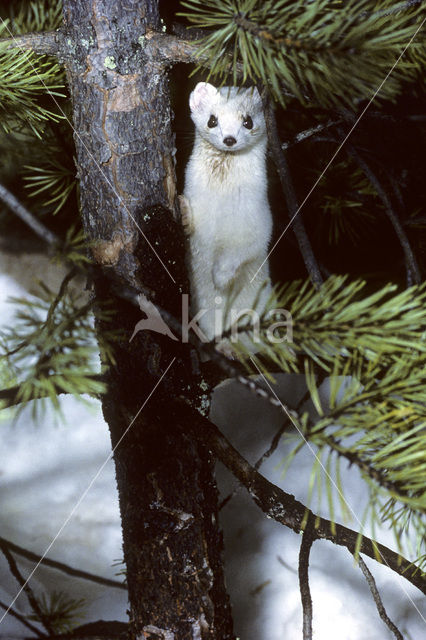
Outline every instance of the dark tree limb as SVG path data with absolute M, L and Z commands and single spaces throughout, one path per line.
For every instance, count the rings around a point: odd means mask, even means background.
M 301 208 L 298 203 L 291 176 L 285 152 L 282 147 L 277 126 L 273 105 L 271 100 L 268 97 L 264 102 L 265 117 L 268 134 L 268 142 L 280 181 L 287 205 L 288 215 L 290 219 L 287 228 L 292 225 L 307 271 L 313 283 L 317 288 L 320 287 L 323 281 L 318 264 L 313 252 L 311 244 L 306 232 L 302 218 L 299 214 Z
M 303 640 L 312 640 L 312 630 L 313 608 L 309 582 L 309 558 L 312 545 L 315 539 L 314 522 L 310 516 L 303 534 L 299 554 L 299 563 L 298 567 L 299 585 L 301 596 L 303 615 Z
M 153 58 L 162 63 L 166 66 L 170 66 L 176 63 L 192 63 L 201 62 L 204 58 L 197 56 L 199 46 L 196 42 L 189 40 L 180 38 L 174 35 L 163 33 L 153 32 L 147 33 L 148 43 L 148 49 Z
M 261 467 L 265 460 L 271 456 L 276 450 L 281 439 L 281 438 L 288 426 L 291 422 L 287 416 L 287 420 L 279 427 L 274 436 L 269 447 L 259 458 L 255 463 L 254 467 L 257 471 Z
M 12 554 L 9 549 L 9 547 L 0 541 L 0 548 L 6 558 L 10 571 L 25 594 L 34 613 L 40 622 L 46 630 L 48 634 L 53 634 L 54 631 L 48 618 L 43 612 L 35 595 L 27 580 L 22 575 Z
M 276 450 L 281 438 L 287 427 L 290 421 L 288 419 L 279 427 L 274 436 L 269 447 L 258 459 L 254 464 L 254 468 L 258 470 L 266 459 L 270 457 Z M 219 506 L 219 509 L 222 509 L 236 494 L 239 491 L 240 487 L 237 487 L 227 496 L 223 499 Z
M 421 276 L 418 264 L 408 238 L 390 199 L 386 191 L 377 177 L 369 165 L 351 143 L 347 141 L 346 146 L 347 153 L 355 160 L 374 188 L 378 196 L 381 200 L 384 206 L 385 212 L 389 220 L 392 225 L 400 243 L 404 256 L 407 278 L 407 285 L 410 286 L 414 283 L 419 284 L 421 281 Z M 342 137 L 345 135 L 342 129 L 339 129 L 339 133 Z
M 311 137 L 316 135 L 321 132 L 331 128 L 339 124 L 343 120 L 330 120 L 323 124 L 319 124 L 298 133 L 292 138 L 281 143 L 281 148 L 284 152 L 291 147 Z
M 109 579 L 74 568 L 64 563 L 52 560 L 46 557 L 42 557 L 37 554 L 15 544 L 4 538 L 0 537 L 0 547 L 8 549 L 14 553 L 19 555 L 29 560 L 60 571 L 69 575 L 109 587 L 115 588 L 123 590 L 127 590 L 126 585 L 117 581 Z
M 145 34 L 143 43 L 145 50 L 156 62 L 166 66 L 170 66 L 177 63 L 198 63 L 207 61 L 207 57 L 197 56 L 199 45 L 191 39 L 186 39 L 170 34 L 153 31 L 148 29 Z M 55 31 L 37 32 L 17 36 L 13 35 L 7 38 L 0 38 L 0 44 L 5 50 L 17 48 L 24 50 L 31 50 L 39 54 L 48 54 L 62 59 L 72 54 L 67 38 L 67 33 L 63 28 Z M 239 66 L 241 72 L 243 67 Z
M 347 527 L 318 516 L 310 511 L 292 496 L 270 482 L 255 470 L 221 433 L 215 425 L 195 412 L 187 404 L 188 408 L 187 426 L 195 438 L 201 439 L 212 451 L 215 455 L 233 474 L 245 487 L 254 501 L 267 516 L 277 521 L 298 533 L 302 530 L 302 526 L 309 513 L 315 522 L 314 539 L 325 539 L 350 550 L 353 554 L 356 552 L 359 533 Z M 364 554 L 375 560 L 379 557 L 386 566 L 399 575 L 405 578 L 412 584 L 426 594 L 426 576 L 422 576 L 421 571 L 415 564 L 383 545 L 363 535 L 359 552 Z
M 371 592 L 380 617 L 398 640 L 404 640 L 402 635 L 394 623 L 389 619 L 380 596 L 376 583 L 373 576 L 360 555 L 357 559 L 360 568 L 365 577 Z
M 12 407 L 23 403 L 19 396 L 20 387 L 19 385 L 15 385 L 5 389 L 0 389 L 0 401 L 5 403 L 3 408 Z M 60 387 L 57 387 L 55 384 L 55 377 L 53 374 L 50 378 L 50 380 L 55 386 L 55 390 L 57 395 L 65 395 L 69 393 Z M 101 374 L 93 374 L 90 378 L 95 381 L 104 382 L 104 376 Z M 95 393 L 92 397 L 99 399 L 99 395 Z M 40 394 L 40 398 L 44 397 L 48 397 L 47 391 L 44 396 Z
M 21 35 L 11 35 L 9 38 L 0 38 L 0 46 L 3 46 L 3 50 L 18 48 L 24 50 L 31 50 L 39 54 L 46 54 L 60 57 L 63 50 L 63 44 L 64 34 L 62 30 L 57 30 L 55 31 L 51 31 L 28 33 Z
M 37 637 L 44 638 L 48 637 L 43 633 L 36 627 L 32 624 L 26 620 L 25 616 L 19 613 L 12 608 L 8 606 L 0 600 L 0 608 L 8 612 L 8 614 L 15 618 L 34 633 Z
M 24 222 L 42 239 L 50 245 L 55 245 L 59 244 L 59 238 L 36 218 L 33 214 L 29 212 L 27 208 L 22 205 L 19 201 L 7 188 L 0 184 L 0 200 L 16 215 Z
M 340 457 L 349 462 L 349 466 L 354 465 L 364 474 L 372 479 L 381 487 L 397 496 L 409 498 L 413 497 L 401 482 L 393 481 L 387 479 L 386 472 L 374 467 L 368 460 L 363 459 L 359 453 L 350 451 L 342 445 L 340 441 L 332 436 L 323 433 L 322 436 L 324 442 Z M 415 508 L 421 512 L 426 513 L 426 506 L 419 505 Z M 309 433 L 303 434 L 308 441 L 309 439 Z

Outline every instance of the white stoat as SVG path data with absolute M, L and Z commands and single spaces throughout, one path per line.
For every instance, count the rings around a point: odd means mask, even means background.
M 267 196 L 266 153 L 266 128 L 260 95 L 256 89 L 240 89 L 236 87 L 224 87 L 218 90 L 209 83 L 199 82 L 191 93 L 189 101 L 192 119 L 195 125 L 195 143 L 185 172 L 184 205 L 184 223 L 190 236 L 189 245 L 189 266 L 191 285 L 192 313 L 208 310 L 197 322 L 209 340 L 221 334 L 222 311 L 228 311 L 223 328 L 228 328 L 238 313 L 246 309 L 253 309 L 260 314 L 271 291 L 267 253 L 272 227 L 272 218 Z

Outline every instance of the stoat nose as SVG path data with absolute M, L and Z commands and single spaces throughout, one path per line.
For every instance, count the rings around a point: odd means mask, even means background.
M 232 146 L 237 142 L 235 138 L 231 136 L 226 136 L 223 141 L 226 146 L 230 147 Z

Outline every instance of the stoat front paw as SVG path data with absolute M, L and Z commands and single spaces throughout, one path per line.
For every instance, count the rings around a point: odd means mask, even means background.
M 189 236 L 193 233 L 194 229 L 194 222 L 192 210 L 191 206 L 188 199 L 183 195 L 179 195 L 178 198 L 182 224 L 185 235 Z
M 214 285 L 219 291 L 224 291 L 232 282 L 235 278 L 240 265 L 240 261 L 231 258 L 225 259 L 217 259 L 214 264 L 212 273 Z

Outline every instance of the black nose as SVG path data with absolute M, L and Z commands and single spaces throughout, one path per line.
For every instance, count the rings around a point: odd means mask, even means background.
M 231 136 L 227 136 L 229 137 L 224 138 L 223 142 L 229 147 L 233 146 L 236 142 L 237 142 L 235 138 Z

